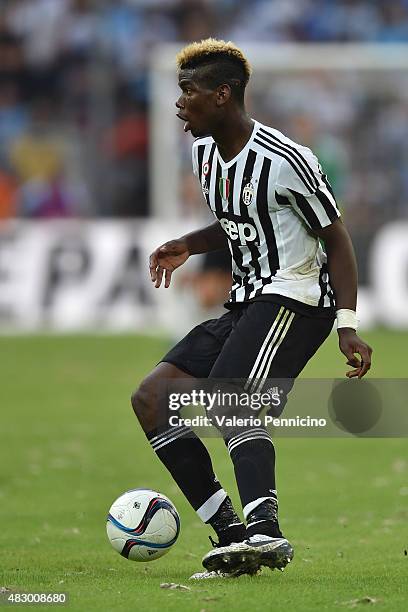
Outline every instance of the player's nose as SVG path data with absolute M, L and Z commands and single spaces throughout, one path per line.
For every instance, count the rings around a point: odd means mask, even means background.
M 182 96 L 180 96 L 176 102 L 175 104 L 178 109 L 180 109 L 184 108 L 184 106 L 182 102 Z

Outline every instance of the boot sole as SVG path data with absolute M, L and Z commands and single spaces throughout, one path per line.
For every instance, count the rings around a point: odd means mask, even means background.
M 253 575 L 257 573 L 261 566 L 266 566 L 272 569 L 278 569 L 283 570 L 292 559 L 294 555 L 293 549 L 289 542 L 285 539 L 279 539 L 274 541 L 265 543 L 256 543 L 250 544 L 245 542 L 222 548 L 211 551 L 203 558 L 203 566 L 209 571 L 221 571 L 235 576 L 243 574 Z

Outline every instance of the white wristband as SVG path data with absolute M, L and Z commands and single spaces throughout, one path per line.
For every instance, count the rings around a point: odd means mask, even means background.
M 337 329 L 342 328 L 351 328 L 357 331 L 358 323 L 357 316 L 355 311 L 350 309 L 340 309 L 336 311 L 337 325 Z

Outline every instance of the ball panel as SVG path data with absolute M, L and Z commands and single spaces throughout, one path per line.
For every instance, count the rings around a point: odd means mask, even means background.
M 128 559 L 135 561 L 143 562 L 147 562 L 155 560 L 163 556 L 168 552 L 169 552 L 170 548 L 157 549 L 153 549 L 146 546 L 140 546 L 134 545 L 131 549 L 129 553 Z
M 180 528 L 180 522 L 178 513 L 171 501 L 165 496 L 153 490 L 135 489 L 126 492 L 117 499 L 110 508 L 107 523 L 107 535 L 114 549 L 126 558 L 136 561 L 147 561 L 154 560 L 166 554 L 177 539 Z

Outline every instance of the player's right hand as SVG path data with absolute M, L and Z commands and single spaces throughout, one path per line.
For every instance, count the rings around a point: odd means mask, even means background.
M 172 273 L 187 260 L 190 255 L 186 241 L 182 239 L 178 239 L 176 240 L 172 240 L 160 246 L 150 255 L 149 262 L 150 274 L 152 282 L 154 282 L 156 289 L 160 287 L 162 282 L 163 274 L 165 279 L 164 285 L 166 289 L 170 286 Z

